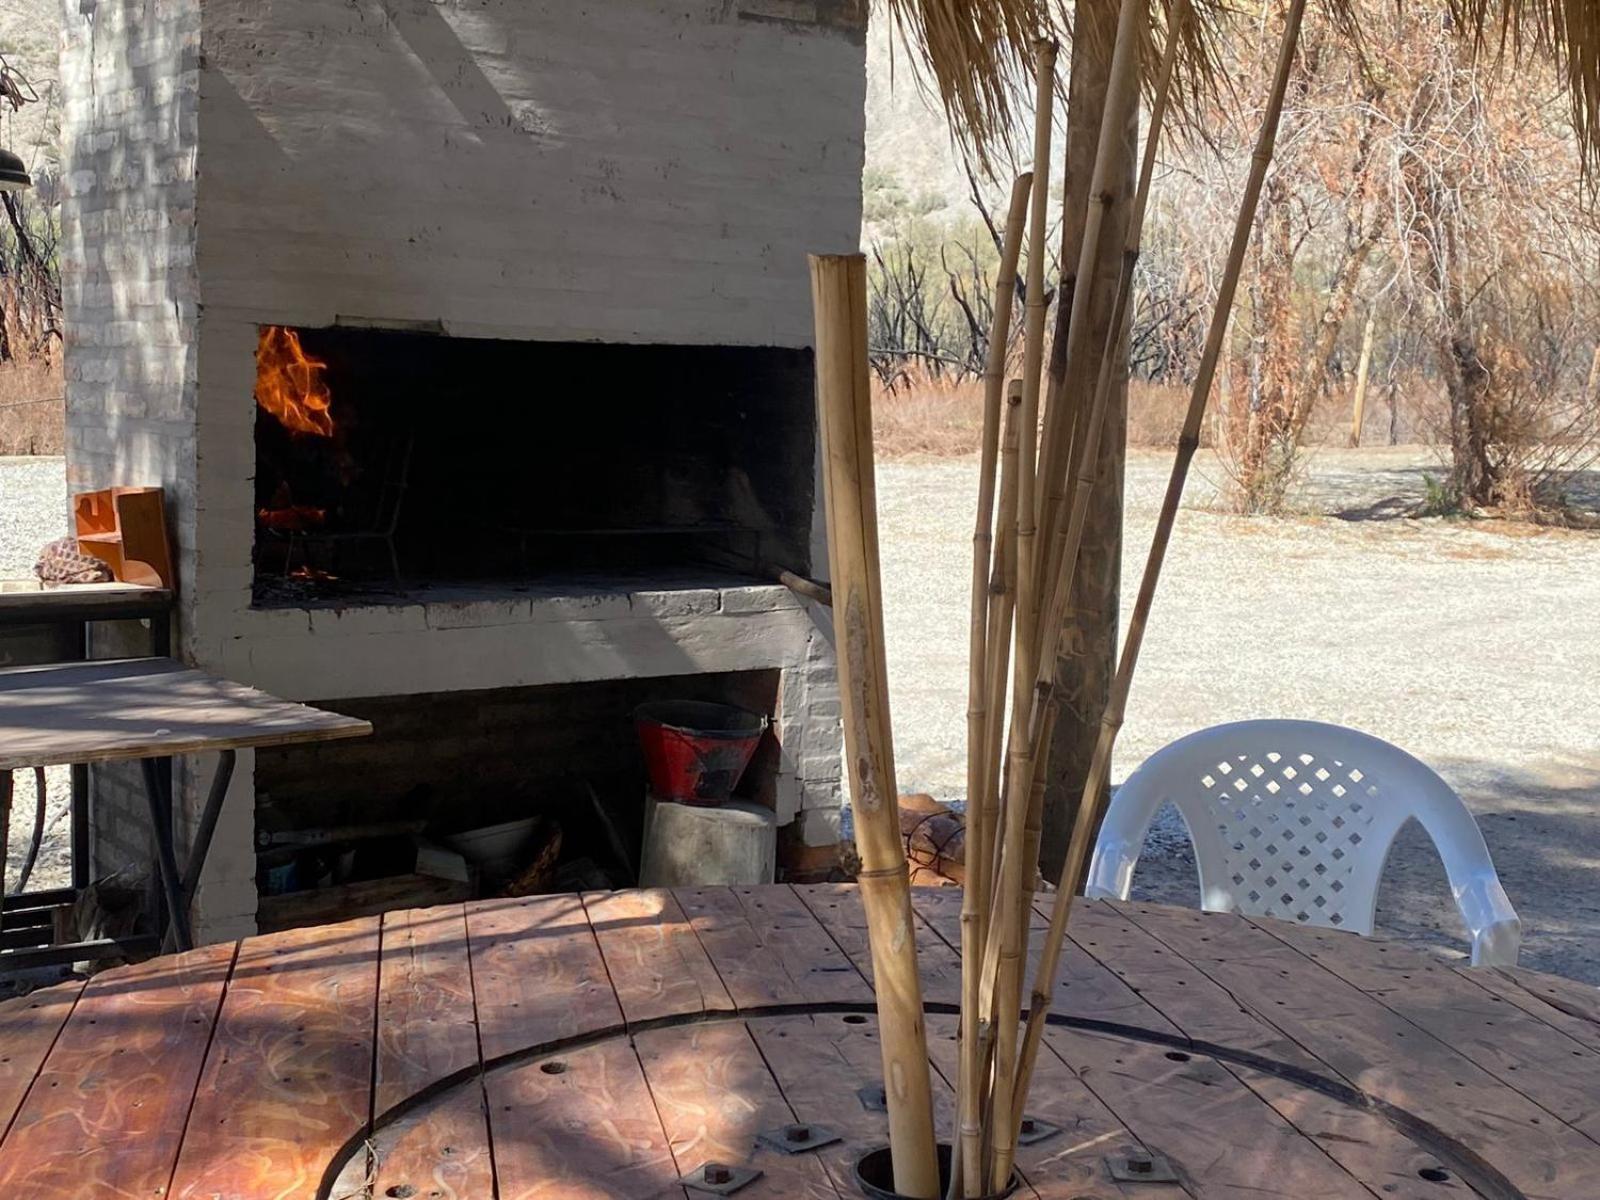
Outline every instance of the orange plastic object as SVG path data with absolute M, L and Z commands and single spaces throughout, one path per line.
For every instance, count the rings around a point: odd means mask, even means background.
M 118 582 L 170 588 L 174 583 L 164 511 L 163 489 L 156 487 L 119 487 L 74 495 L 73 504 L 76 537 L 81 551 L 108 564 Z

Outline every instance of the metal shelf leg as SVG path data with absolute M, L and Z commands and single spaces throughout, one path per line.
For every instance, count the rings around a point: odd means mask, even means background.
M 193 943 L 181 878 L 174 850 L 170 800 L 170 773 L 164 782 L 157 762 L 170 764 L 170 760 L 143 759 L 141 763 L 152 825 L 157 847 L 158 865 L 176 947 L 180 952 L 192 949 Z

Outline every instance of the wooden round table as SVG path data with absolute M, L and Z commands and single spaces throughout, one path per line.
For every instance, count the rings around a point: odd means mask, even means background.
M 278 1198 L 328 1196 L 466 1198 L 706 1197 L 706 1163 L 723 1163 L 739 1197 L 854 1197 L 853 1161 L 886 1136 L 864 919 L 853 888 L 843 885 L 546 896 L 413 911 L 210 946 L 49 989 L 0 1005 L 0 1195 L 38 1200 L 72 1197 Z M 1037 1139 L 1021 1149 L 1022 1194 L 1048 1198 L 1483 1197 L 1600 1197 L 1600 1008 L 1594 989 L 1529 972 L 1463 969 L 1377 939 L 1153 906 L 1083 903 L 1076 912 L 1062 985 L 1029 1109 Z M 919 889 L 915 896 L 940 1117 L 948 1130 L 959 970 L 958 892 Z M 794 1124 L 822 1145 L 790 1153 Z

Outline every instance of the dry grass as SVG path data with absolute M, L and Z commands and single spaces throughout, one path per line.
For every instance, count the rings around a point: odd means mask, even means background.
M 873 411 L 876 453 L 883 459 L 958 457 L 977 453 L 981 434 L 983 390 L 978 378 L 960 380 L 917 373 L 891 390 L 874 381 Z M 1134 381 L 1129 388 L 1128 437 L 1131 446 L 1159 448 L 1176 445 L 1189 395 L 1183 387 Z
M 957 457 L 977 453 L 981 436 L 983 409 L 983 385 L 975 376 L 957 382 L 949 376 L 935 377 L 919 371 L 894 388 L 886 388 L 874 377 L 872 398 L 875 451 L 880 458 Z
M 982 420 L 982 387 L 979 378 L 956 380 L 949 375 L 934 376 L 914 367 L 898 377 L 892 390 L 874 379 L 874 428 L 877 455 L 884 459 L 949 458 L 977 453 Z M 1128 445 L 1137 448 L 1161 449 L 1176 446 L 1189 396 L 1186 386 L 1133 380 L 1128 389 Z M 1437 387 L 1424 380 L 1412 380 L 1396 391 L 1398 409 L 1392 416 L 1396 444 L 1431 444 L 1447 438 L 1447 413 Z M 1351 409 L 1351 389 L 1339 385 L 1320 398 L 1305 432 L 1307 445 L 1341 447 L 1347 444 Z M 1369 398 L 1363 432 L 1363 445 L 1389 445 L 1391 418 L 1387 391 L 1375 387 Z M 1201 439 L 1203 446 L 1213 445 L 1213 425 L 1218 406 L 1215 401 Z
M 0 455 L 60 455 L 64 449 L 64 380 L 61 362 L 57 360 L 16 361 L 0 364 Z

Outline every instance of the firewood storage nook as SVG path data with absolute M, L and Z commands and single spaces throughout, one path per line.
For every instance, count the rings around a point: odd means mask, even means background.
M 615 816 L 643 801 L 629 739 L 631 706 L 663 695 L 728 700 L 772 716 L 772 735 L 746 791 L 776 807 L 794 863 L 821 863 L 838 834 L 838 709 L 827 613 L 776 579 L 824 573 L 805 253 L 858 244 L 863 133 L 865 0 L 616 0 L 599 6 L 512 0 L 273 0 L 89 0 L 68 15 L 63 58 L 69 473 L 73 489 L 141 484 L 166 488 L 180 585 L 175 647 L 187 662 L 286 697 L 371 713 L 375 739 L 343 763 L 338 750 L 242 753 L 193 914 L 202 938 L 251 932 L 257 917 L 258 843 L 340 824 L 511 818 L 556 790 L 569 824 L 595 812 L 590 786 Z M 149 868 L 134 779 L 109 766 L 93 773 L 95 872 L 139 876 Z M 208 786 L 198 765 L 180 764 L 176 820 L 192 821 Z M 586 824 L 573 844 L 597 844 L 604 830 Z

